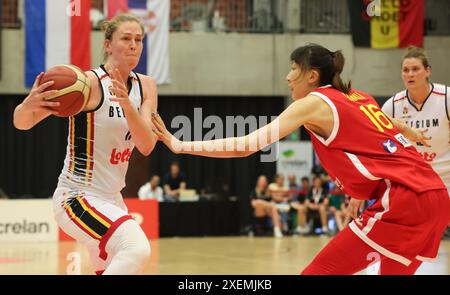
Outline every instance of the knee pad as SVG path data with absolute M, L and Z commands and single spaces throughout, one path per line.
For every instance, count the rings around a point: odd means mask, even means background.
M 111 255 L 111 261 L 104 273 L 105 275 L 118 274 L 137 274 L 141 272 L 145 264 L 148 260 L 150 256 L 150 245 L 148 240 L 141 228 L 134 220 L 128 220 L 121 224 L 112 235 L 106 246 L 107 250 Z
M 135 244 L 125 248 L 121 251 L 125 251 L 129 257 L 138 262 L 144 263 L 150 258 L 151 252 L 151 248 L 149 243 L 147 239 L 144 240 L 146 241 L 142 241 L 138 244 Z
M 139 225 L 136 221 L 132 220 L 128 220 L 121 224 L 117 229 L 112 235 L 106 246 L 108 251 L 110 251 L 115 255 L 120 253 L 125 254 L 129 257 L 138 262 L 144 263 L 150 256 L 151 251 L 150 244 L 147 238 Z

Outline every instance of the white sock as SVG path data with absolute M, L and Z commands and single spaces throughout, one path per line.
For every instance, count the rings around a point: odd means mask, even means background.
M 277 237 L 281 237 L 283 236 L 282 232 L 279 227 L 274 227 L 274 236 Z
M 150 256 L 150 245 L 148 240 L 138 223 L 133 220 L 127 220 L 117 228 L 108 241 L 106 247 L 107 254 L 113 256 L 109 265 L 105 270 L 103 274 L 106 275 L 130 275 L 139 273 L 144 265 L 148 260 Z

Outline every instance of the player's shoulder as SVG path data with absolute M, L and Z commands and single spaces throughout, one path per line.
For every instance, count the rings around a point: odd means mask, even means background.
M 156 81 L 153 77 L 137 73 L 136 74 L 141 84 L 142 89 L 143 101 L 147 100 L 151 100 L 155 107 L 156 109 L 157 101 L 157 85 Z
M 407 99 L 407 90 L 405 89 L 401 91 L 396 93 L 390 98 L 387 100 L 390 102 L 394 101 L 392 102 L 396 103 L 401 102 L 406 99 Z
M 353 88 L 352 88 L 350 92 L 350 94 L 354 93 L 359 96 L 362 97 L 360 96 L 367 98 L 372 98 L 374 97 L 370 94 L 362 90 L 357 89 Z
M 432 83 L 433 87 L 432 93 L 433 97 L 434 100 L 439 101 L 438 107 L 440 105 L 441 101 L 444 103 L 444 108 L 448 119 L 450 122 L 450 101 L 449 97 L 450 93 L 450 87 L 447 86 L 443 84 L 437 83 Z
M 84 71 L 84 72 L 87 76 L 91 76 L 94 75 L 95 77 L 94 70 L 92 69 L 90 70 Z
M 106 77 L 108 76 L 105 72 L 102 76 L 102 73 L 97 69 L 90 69 L 92 70 L 85 71 L 85 73 L 91 83 L 91 85 L 96 85 L 97 83 L 97 81 L 101 81 L 102 80 Z
M 144 93 L 144 97 L 148 97 L 148 96 L 156 93 L 157 91 L 157 84 L 155 79 L 150 76 L 137 73 L 136 74 L 142 86 L 142 89 Z
M 383 106 L 390 104 L 391 106 L 394 99 L 394 96 L 392 96 L 387 99 L 386 100 L 383 104 Z
M 88 79 L 91 89 L 99 87 L 99 85 L 98 81 L 102 79 L 101 78 L 97 76 L 97 74 L 92 71 L 94 70 L 88 70 L 90 71 L 85 71 L 85 73 Z
M 432 93 L 435 96 L 444 98 L 447 94 L 448 96 L 449 89 L 450 91 L 449 87 L 443 84 L 437 83 L 432 83 L 433 86 Z
M 85 107 L 83 111 L 90 111 L 98 109 L 101 105 L 103 101 L 103 97 L 101 85 L 100 80 L 101 82 L 101 77 L 98 77 L 96 73 L 95 74 L 93 70 L 88 70 L 90 71 L 85 71 L 85 73 L 87 77 L 89 82 L 90 92 L 89 100 Z
M 333 101 L 333 100 L 338 98 L 341 94 L 341 92 L 330 85 L 326 85 L 317 88 L 310 92 L 305 98 L 309 99 L 308 100 L 313 102 L 319 100 Z M 302 99 L 302 101 L 306 102 L 306 100 Z
M 85 74 L 89 77 L 95 77 L 101 73 L 102 72 L 102 68 L 100 67 L 96 67 L 98 68 L 92 68 L 89 70 L 85 71 Z
M 90 71 L 85 71 L 85 73 L 89 80 L 91 80 L 91 81 L 95 79 L 95 80 L 97 79 L 97 75 L 95 74 L 93 70 L 88 70 Z
M 156 80 L 150 76 L 137 73 L 136 74 L 136 75 L 139 79 L 143 85 L 149 86 L 156 85 Z
M 305 98 L 310 98 L 311 103 L 319 105 L 317 100 L 321 101 L 324 106 L 331 104 L 335 106 L 361 101 L 365 101 L 373 99 L 370 95 L 361 91 L 354 89 L 350 89 L 349 93 L 345 93 L 333 87 L 321 87 L 316 89 L 309 93 L 309 95 Z M 313 108 L 315 110 L 319 110 L 319 107 Z

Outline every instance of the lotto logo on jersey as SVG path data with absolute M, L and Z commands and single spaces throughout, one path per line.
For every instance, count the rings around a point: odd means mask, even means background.
M 131 156 L 131 150 L 128 148 L 121 152 L 118 152 L 116 148 L 114 148 L 111 153 L 110 162 L 111 164 L 116 165 L 120 163 L 127 162 L 128 162 Z

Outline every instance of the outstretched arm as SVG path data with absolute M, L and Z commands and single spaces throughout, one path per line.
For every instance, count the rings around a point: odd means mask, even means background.
M 239 137 L 234 137 L 204 141 L 184 142 L 177 139 L 167 130 L 162 120 L 158 114 L 152 114 L 152 120 L 155 127 L 154 131 L 158 138 L 162 141 L 175 153 L 180 153 L 220 158 L 246 157 L 285 137 L 304 124 L 312 124 L 321 127 L 320 125 L 327 116 L 332 119 L 332 113 L 330 107 L 319 97 L 312 95 L 306 97 L 294 102 L 273 121 L 257 130 L 247 135 Z

